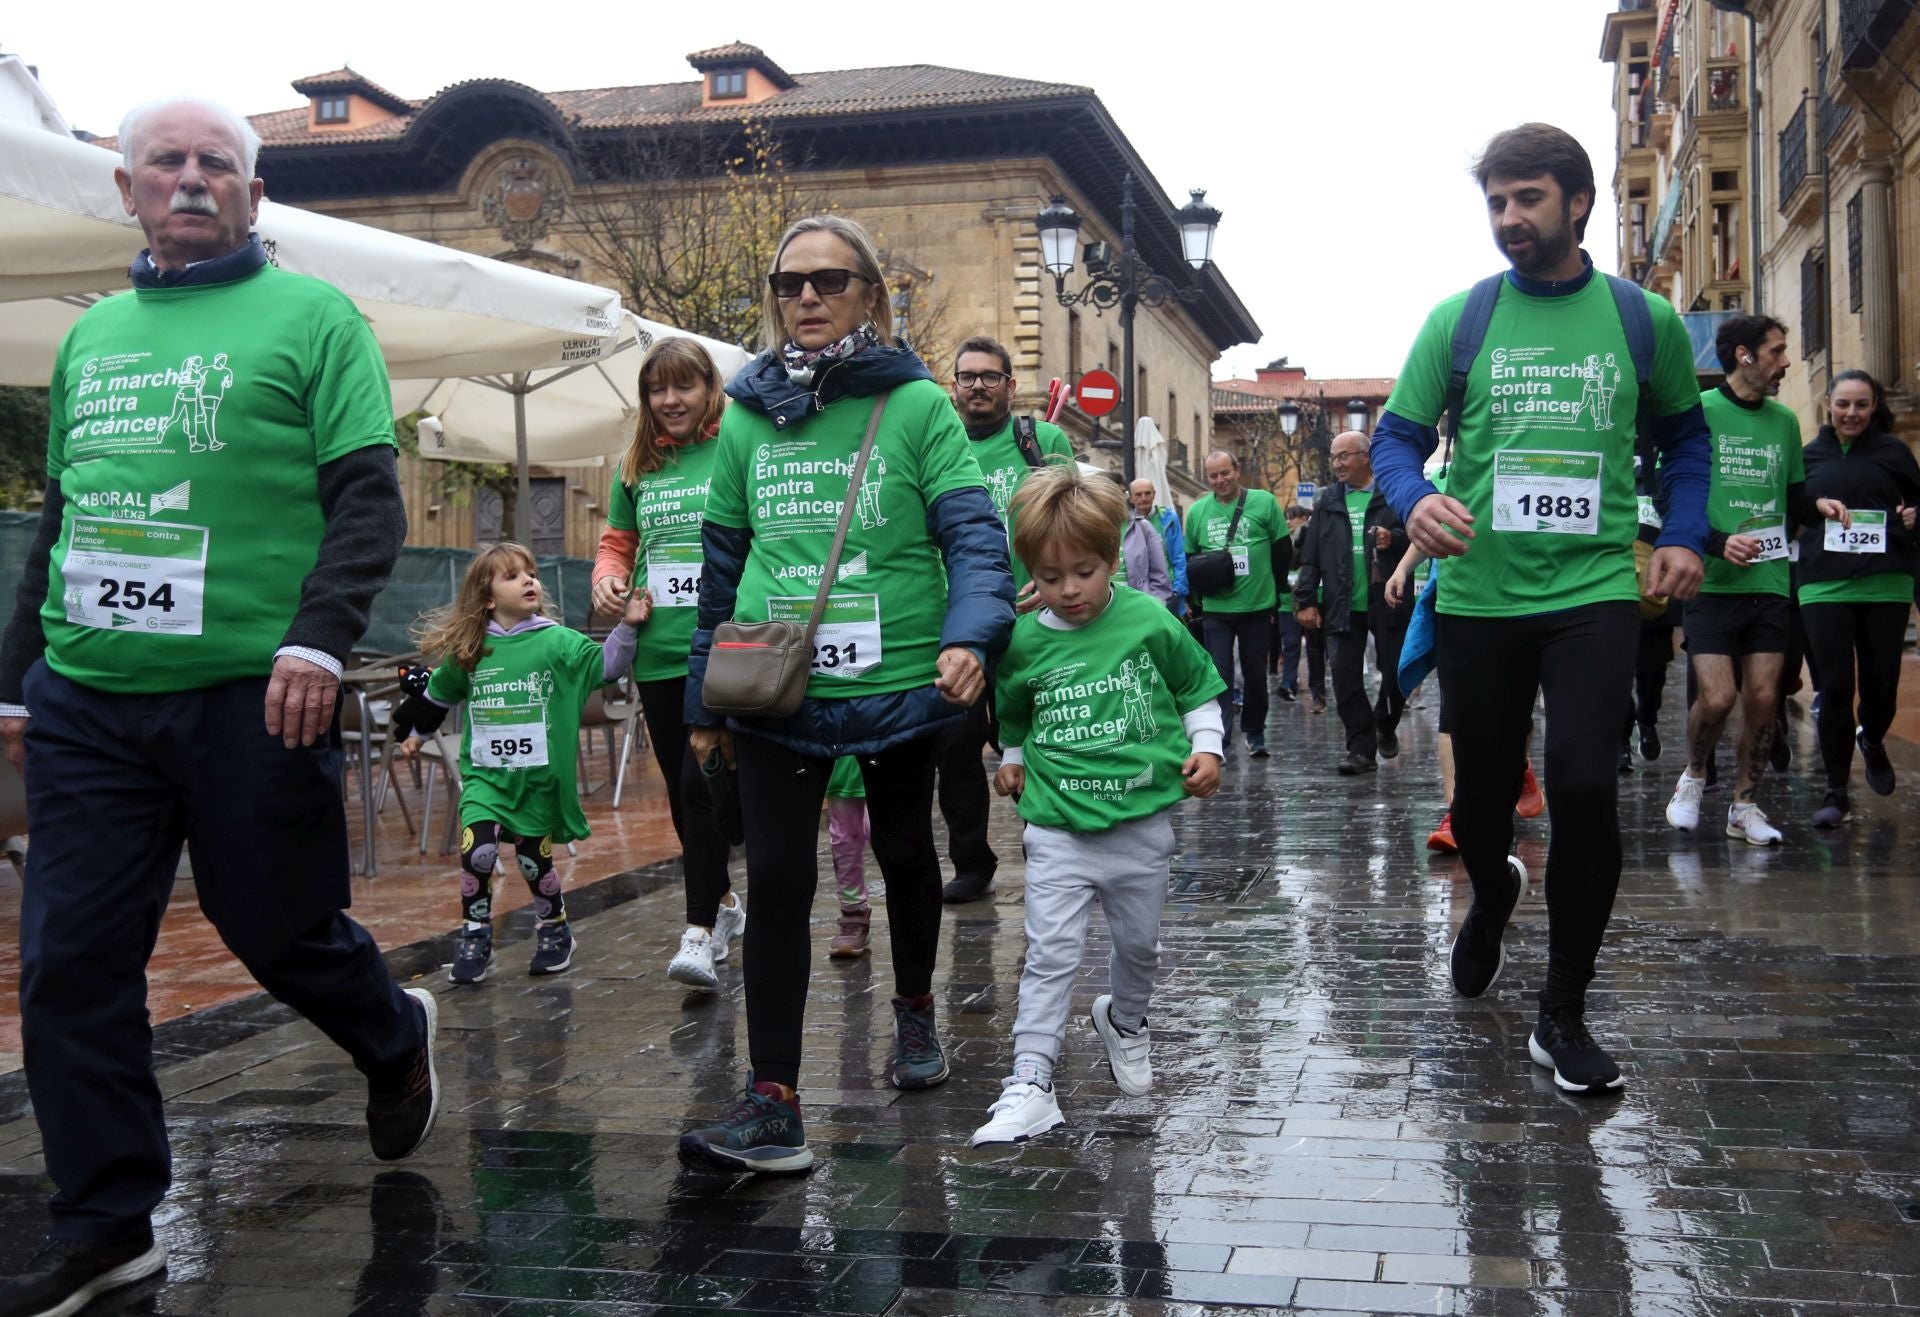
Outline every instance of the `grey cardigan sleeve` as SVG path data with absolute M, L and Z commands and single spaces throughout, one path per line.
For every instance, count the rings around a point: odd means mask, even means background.
M 325 527 L 316 563 L 303 581 L 298 610 L 280 646 L 315 649 L 343 662 L 366 631 L 374 598 L 387 584 L 407 531 L 406 514 L 398 481 L 395 449 L 383 444 L 358 449 L 318 468 L 318 482 Z
M 47 481 L 41 517 L 36 529 L 17 592 L 14 614 L 0 643 L 0 704 L 23 704 L 22 682 L 27 671 L 45 650 L 46 642 L 40 615 L 46 600 L 50 579 L 51 551 L 58 538 L 64 515 L 64 499 L 58 480 Z

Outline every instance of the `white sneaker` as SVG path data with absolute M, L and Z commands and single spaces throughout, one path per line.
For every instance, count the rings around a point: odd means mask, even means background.
M 1111 1019 L 1111 995 L 1103 995 L 1095 999 L 1091 1014 L 1091 1021 L 1105 1047 L 1112 1075 L 1122 1092 L 1131 1096 L 1145 1095 L 1152 1086 L 1152 1071 L 1150 1061 L 1150 1033 L 1144 1026 L 1134 1035 L 1121 1034 Z
M 1002 1095 L 989 1109 L 990 1119 L 970 1136 L 969 1147 L 997 1143 L 1017 1143 L 1046 1132 L 1065 1123 L 1053 1089 L 1009 1078 L 1002 1081 Z
M 1699 822 L 1701 799 L 1705 784 L 1704 779 L 1695 779 L 1683 771 L 1666 810 L 1666 817 L 1671 826 L 1683 831 L 1695 831 Z
M 718 978 L 714 968 L 714 937 L 706 931 L 690 927 L 683 934 L 678 952 L 668 966 L 667 975 L 673 981 L 704 988 L 717 988 Z
M 724 962 L 730 954 L 730 942 L 743 934 L 746 918 L 744 904 L 736 893 L 734 905 L 728 906 L 724 904 L 720 906 L 712 932 L 712 963 Z
M 1784 835 L 1770 824 L 1765 814 L 1755 802 L 1731 804 L 1728 813 L 1725 833 L 1730 837 L 1740 838 L 1755 846 L 1772 846 L 1782 842 Z

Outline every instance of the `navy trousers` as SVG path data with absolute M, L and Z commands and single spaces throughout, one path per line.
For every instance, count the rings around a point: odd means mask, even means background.
M 342 912 L 350 902 L 348 838 L 341 792 L 339 723 L 314 747 L 289 750 L 264 730 L 265 677 L 165 695 L 115 695 L 74 683 L 38 663 L 27 674 L 26 790 L 31 832 L 21 911 L 21 999 L 25 1068 L 54 1193 L 49 1202 L 54 1238 L 112 1241 L 141 1233 L 170 1183 L 170 1160 L 147 1011 L 145 971 L 170 894 L 183 841 L 190 843 L 198 903 L 229 949 L 270 993 L 312 1021 L 370 1077 L 384 1079 L 404 1070 L 425 1042 L 421 1018 L 394 981 L 372 937 Z

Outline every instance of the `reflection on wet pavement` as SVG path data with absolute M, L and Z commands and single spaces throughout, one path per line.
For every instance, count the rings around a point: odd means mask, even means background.
M 1439 811 L 1429 708 L 1411 713 L 1401 758 L 1358 781 L 1334 776 L 1336 721 L 1281 706 L 1270 763 L 1233 762 L 1219 800 L 1184 811 L 1154 1024 L 1156 1089 L 1149 1098 L 1121 1097 L 1080 1025 L 1056 1077 L 1068 1125 L 1020 1148 L 966 1148 L 1012 1057 L 1008 1035 L 1023 943 L 1017 861 L 990 902 L 947 909 L 938 991 L 954 1077 L 943 1089 L 901 1095 L 884 1083 L 891 1022 L 883 920 L 871 959 L 830 964 L 831 891 L 817 905 L 803 1098 L 820 1160 L 809 1177 L 753 1182 L 681 1169 L 672 1142 L 692 1117 L 713 1115 L 745 1074 L 737 964 L 716 996 L 687 995 L 663 977 L 681 905 L 676 886 L 644 882 L 580 921 L 576 969 L 558 981 L 502 974 L 442 997 L 442 1125 L 421 1156 L 396 1170 L 366 1152 L 355 1070 L 308 1027 L 262 1015 L 259 1028 L 181 1048 L 164 1073 L 177 1179 L 159 1222 L 173 1259 L 167 1279 L 107 1309 L 175 1314 L 578 1314 L 729 1309 L 765 1312 L 1161 1314 L 1253 1310 L 1509 1314 L 1843 1314 L 1920 1306 L 1920 1224 L 1916 1081 L 1920 814 L 1911 785 L 1889 800 L 1856 794 L 1857 820 L 1834 837 L 1809 835 L 1813 788 L 1797 769 L 1768 789 L 1789 840 L 1778 852 L 1667 831 L 1661 813 L 1677 763 L 1644 765 L 1622 785 L 1627 873 L 1591 1016 L 1631 1080 L 1619 1101 L 1565 1099 L 1524 1054 L 1544 953 L 1544 904 L 1537 884 L 1518 914 L 1507 977 L 1480 1002 L 1450 996 L 1440 953 L 1465 905 L 1462 875 L 1421 846 Z M 24 1259 L 42 1227 L 36 1138 L 30 1118 L 0 1129 L 0 1268 Z M 1083 1012 L 1105 980 L 1099 923 L 1076 1000 Z M 1520 824 L 1519 853 L 1540 873 L 1546 828 Z M 996 815 L 998 849 L 1019 855 L 1011 815 Z

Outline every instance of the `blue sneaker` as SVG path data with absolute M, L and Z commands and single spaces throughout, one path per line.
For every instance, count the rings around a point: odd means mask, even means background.
M 683 1164 L 747 1173 L 790 1173 L 805 1170 L 812 1165 L 813 1155 L 805 1141 L 804 1128 L 797 1100 L 781 1097 L 778 1085 L 757 1083 L 749 1073 L 748 1084 L 730 1113 L 716 1125 L 686 1132 L 679 1138 L 679 1156 Z
M 949 1075 L 948 1067 L 936 1033 L 934 1007 L 930 1004 L 923 1009 L 911 1008 L 904 997 L 895 996 L 892 1000 L 895 1017 L 895 1033 L 896 1043 L 891 1075 L 893 1086 L 903 1090 L 927 1089 L 945 1082 Z

